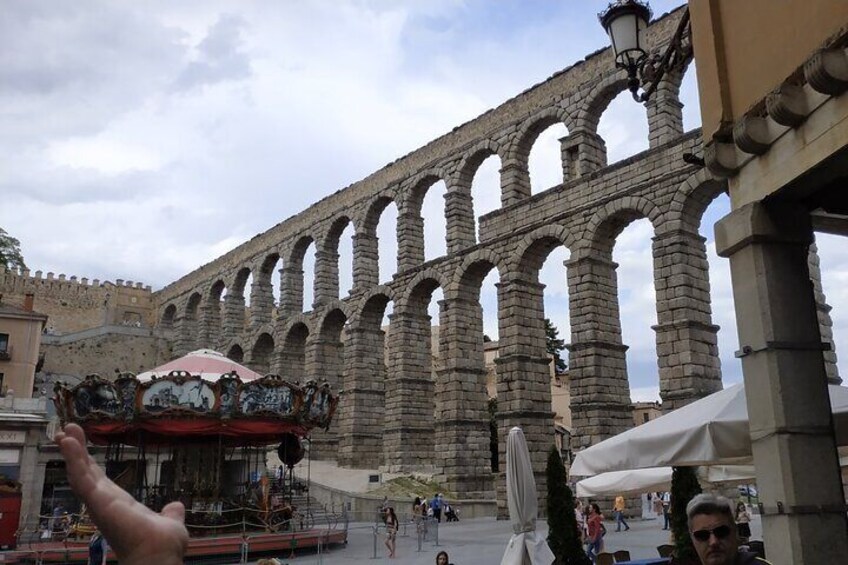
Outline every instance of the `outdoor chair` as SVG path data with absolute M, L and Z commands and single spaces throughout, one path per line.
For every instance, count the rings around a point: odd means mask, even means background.
M 616 562 L 622 562 L 631 560 L 630 554 L 628 550 L 618 550 L 613 553 L 614 558 Z
M 614 565 L 615 561 L 613 554 L 608 552 L 602 552 L 597 555 L 596 565 Z
M 664 558 L 671 557 L 672 553 L 674 549 L 674 546 L 669 544 L 664 544 L 657 547 L 657 549 L 659 556 Z
M 747 545 L 748 545 L 751 552 L 756 553 L 759 558 L 765 559 L 765 555 L 764 542 L 760 540 L 752 540 L 754 541 L 749 541 Z

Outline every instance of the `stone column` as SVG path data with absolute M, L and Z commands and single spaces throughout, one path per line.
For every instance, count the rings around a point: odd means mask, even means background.
M 561 142 L 562 151 L 567 153 L 563 160 L 564 173 L 568 173 L 569 179 L 574 172 L 579 177 L 588 175 L 597 170 L 607 166 L 607 154 L 605 142 L 596 132 L 580 129 L 569 133 Z
M 418 312 L 408 308 L 404 310 L 396 309 L 390 317 L 391 321 L 388 342 L 388 377 L 386 383 L 385 412 L 383 441 L 385 469 L 390 472 L 434 471 L 434 385 L 431 370 L 432 359 L 431 346 L 431 318 L 425 313 Z
M 19 520 L 19 526 L 33 530 L 37 528 L 39 524 L 38 516 L 41 511 L 42 495 L 44 486 L 46 470 L 46 463 L 39 461 L 39 442 L 45 431 L 43 423 L 40 427 L 31 427 L 25 431 L 25 443 L 20 447 L 19 478 L 22 484 L 21 510 Z M 42 404 L 41 410 L 45 410 Z
M 531 188 L 528 165 L 528 156 L 525 155 L 521 160 L 516 158 L 505 160 L 500 170 L 501 192 L 501 202 L 503 207 L 522 201 L 531 196 Z
M 174 355 L 178 357 L 182 356 L 197 348 L 198 339 L 197 330 L 197 321 L 196 317 L 185 314 L 176 320 L 178 336 L 174 349 Z
M 402 272 L 414 268 L 423 263 L 425 258 L 424 247 L 424 234 L 423 229 L 424 221 L 420 214 L 420 210 L 405 210 L 399 212 L 397 233 L 398 243 L 398 271 Z
M 656 332 L 661 396 L 663 411 L 668 412 L 721 389 L 721 373 L 717 342 L 718 326 L 712 324 L 710 301 L 709 270 L 704 238 L 697 233 L 681 230 L 670 230 L 655 236 L 653 242 L 654 273 L 658 324 L 652 327 Z
M 364 292 L 374 286 L 379 285 L 379 255 L 378 238 L 376 235 L 368 233 L 356 233 L 353 237 L 353 292 L 356 293 Z
M 316 381 L 326 380 L 335 392 L 339 391 L 344 360 L 344 349 L 338 335 L 334 336 L 324 335 L 313 335 L 306 342 L 306 374 Z M 335 428 L 331 426 L 328 431 L 315 428 L 311 433 L 311 450 L 310 454 L 313 459 L 335 460 L 338 449 L 338 443 L 339 439 Z
M 220 301 L 211 297 L 207 297 L 203 302 L 200 308 L 201 312 L 201 321 L 199 331 L 199 339 L 201 347 L 216 349 L 220 333 Z
M 808 213 L 800 206 L 753 203 L 735 210 L 716 224 L 716 243 L 719 254 L 730 259 L 741 359 L 747 395 L 752 447 L 763 514 L 764 539 L 770 559 L 775 565 L 836 563 L 848 556 L 848 524 L 827 387 L 827 380 L 814 291 L 808 268 L 808 252 L 813 236 Z
M 439 367 L 437 371 L 436 392 L 436 452 L 440 459 L 444 485 L 453 492 L 460 493 L 465 498 L 491 499 L 494 495 L 494 486 L 489 445 L 490 436 L 486 386 L 486 373 L 483 346 L 482 309 L 477 298 L 463 297 L 440 301 Z
M 228 343 L 242 334 L 245 322 L 245 301 L 243 295 L 233 293 L 226 296 L 224 302 L 224 320 L 222 328 L 222 342 Z
M 249 322 L 251 327 L 255 329 L 271 322 L 273 309 L 274 305 L 273 290 L 269 275 L 267 278 L 260 276 L 255 277 L 252 283 L 251 290 L 250 321 Z
M 347 329 L 347 342 L 345 346 L 345 364 L 341 399 L 336 417 L 339 440 L 338 459 L 339 464 L 346 467 L 375 469 L 383 464 L 383 429 L 385 398 L 385 382 L 387 375 L 385 360 L 385 334 L 380 328 L 360 327 Z
M 475 221 L 470 186 L 468 188 L 449 190 L 445 195 L 446 230 L 447 234 L 447 254 L 454 254 L 476 245 Z
M 649 136 L 649 147 L 654 148 L 673 140 L 682 135 L 684 131 L 683 127 L 682 112 L 683 105 L 679 99 L 679 92 L 680 78 L 673 74 L 668 74 L 660 83 L 658 87 L 646 104 L 648 118 Z
M 505 282 L 497 283 L 499 311 L 499 356 L 496 361 L 498 406 L 498 430 L 500 471 L 497 484 L 498 515 L 502 517 L 507 516 L 505 479 L 506 461 L 506 442 L 510 429 L 516 425 L 522 428 L 527 442 L 538 491 L 540 511 L 544 512 L 546 495 L 546 463 L 549 450 L 555 444 L 551 395 L 550 359 L 546 352 L 544 321 L 543 285 L 535 281 L 509 277 Z
M 339 254 L 335 251 L 326 250 L 316 251 L 315 258 L 315 287 L 314 297 L 312 308 L 316 309 L 322 305 L 338 299 L 339 295 L 339 279 L 338 270 Z
M 305 344 L 302 337 L 294 341 L 285 342 L 283 348 L 277 356 L 276 366 L 285 370 L 279 370 L 279 374 L 290 381 L 297 381 L 304 382 L 307 376 L 306 365 Z
M 814 290 L 820 331 L 822 342 L 829 344 L 829 349 L 824 352 L 825 367 L 829 383 L 838 385 L 842 383 L 837 364 L 837 357 L 832 329 L 833 323 L 829 313 L 833 307 L 827 304 L 827 300 L 824 294 L 821 282 L 820 260 L 817 251 L 817 247 L 815 243 L 810 245 L 808 260 L 809 271 Z
M 284 266 L 280 271 L 281 277 L 281 290 L 280 303 L 278 309 L 278 320 L 282 320 L 303 312 L 303 298 L 304 274 L 300 265 L 296 266 Z
M 611 261 L 611 252 L 603 253 L 595 251 L 591 254 L 566 260 L 571 326 L 571 342 L 568 346 L 573 430 L 571 441 L 573 450 L 578 451 L 633 427 L 632 410 L 626 364 L 626 346 L 622 345 L 616 274 L 617 264 Z

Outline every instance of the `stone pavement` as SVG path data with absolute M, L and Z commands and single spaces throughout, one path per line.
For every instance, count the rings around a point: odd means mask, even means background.
M 449 523 L 442 523 L 439 529 L 439 547 L 435 545 L 432 538 L 422 544 L 422 551 L 418 551 L 417 538 L 414 526 L 409 526 L 404 536 L 403 527 L 397 539 L 397 558 L 389 561 L 384 544 L 385 536 L 381 534 L 377 541 L 377 559 L 374 559 L 374 540 L 372 524 L 354 522 L 350 525 L 348 546 L 333 548 L 320 556 L 315 553 L 304 553 L 293 559 L 281 559 L 282 563 L 366 565 L 381 562 L 417 565 L 432 565 L 439 550 L 448 551 L 451 562 L 457 565 L 498 565 L 511 534 L 510 522 L 487 518 Z M 630 520 L 631 531 L 615 532 L 614 522 L 606 522 L 608 531 L 605 550 L 611 552 L 621 549 L 629 550 L 633 559 L 656 557 L 656 546 L 669 542 L 668 532 L 662 530 L 660 520 Z M 752 539 L 762 539 L 762 531 L 759 516 L 754 516 L 752 524 Z M 547 524 L 540 520 L 537 525 L 543 535 L 547 535 Z

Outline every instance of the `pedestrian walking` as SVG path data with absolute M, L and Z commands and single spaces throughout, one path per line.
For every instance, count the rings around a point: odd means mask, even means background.
M 670 504 L 671 500 L 671 496 L 669 491 L 665 491 L 662 495 L 661 500 L 664 523 L 663 530 L 669 530 L 670 526 L 670 513 L 671 509 Z
M 89 543 L 89 550 L 88 565 L 106 565 L 107 561 L 108 544 L 99 529 L 94 532 Z
M 388 558 L 392 558 L 396 557 L 396 536 L 399 525 L 399 521 L 392 506 L 387 509 L 386 529 L 387 533 L 387 537 L 385 544 L 389 552 Z
M 620 533 L 622 524 L 627 532 L 630 528 L 626 521 L 624 517 L 625 505 L 625 501 L 624 496 L 620 495 L 615 498 L 613 511 L 616 522 L 616 531 Z

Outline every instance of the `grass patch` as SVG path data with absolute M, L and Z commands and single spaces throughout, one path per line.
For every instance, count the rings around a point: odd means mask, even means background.
M 449 491 L 440 483 L 430 478 L 426 479 L 413 476 L 401 476 L 385 482 L 378 488 L 369 491 L 369 494 L 384 496 L 391 498 L 408 498 L 413 499 L 417 496 L 423 496 L 429 500 L 437 493 L 442 493 L 445 498 L 450 499 L 456 499 L 455 493 Z

